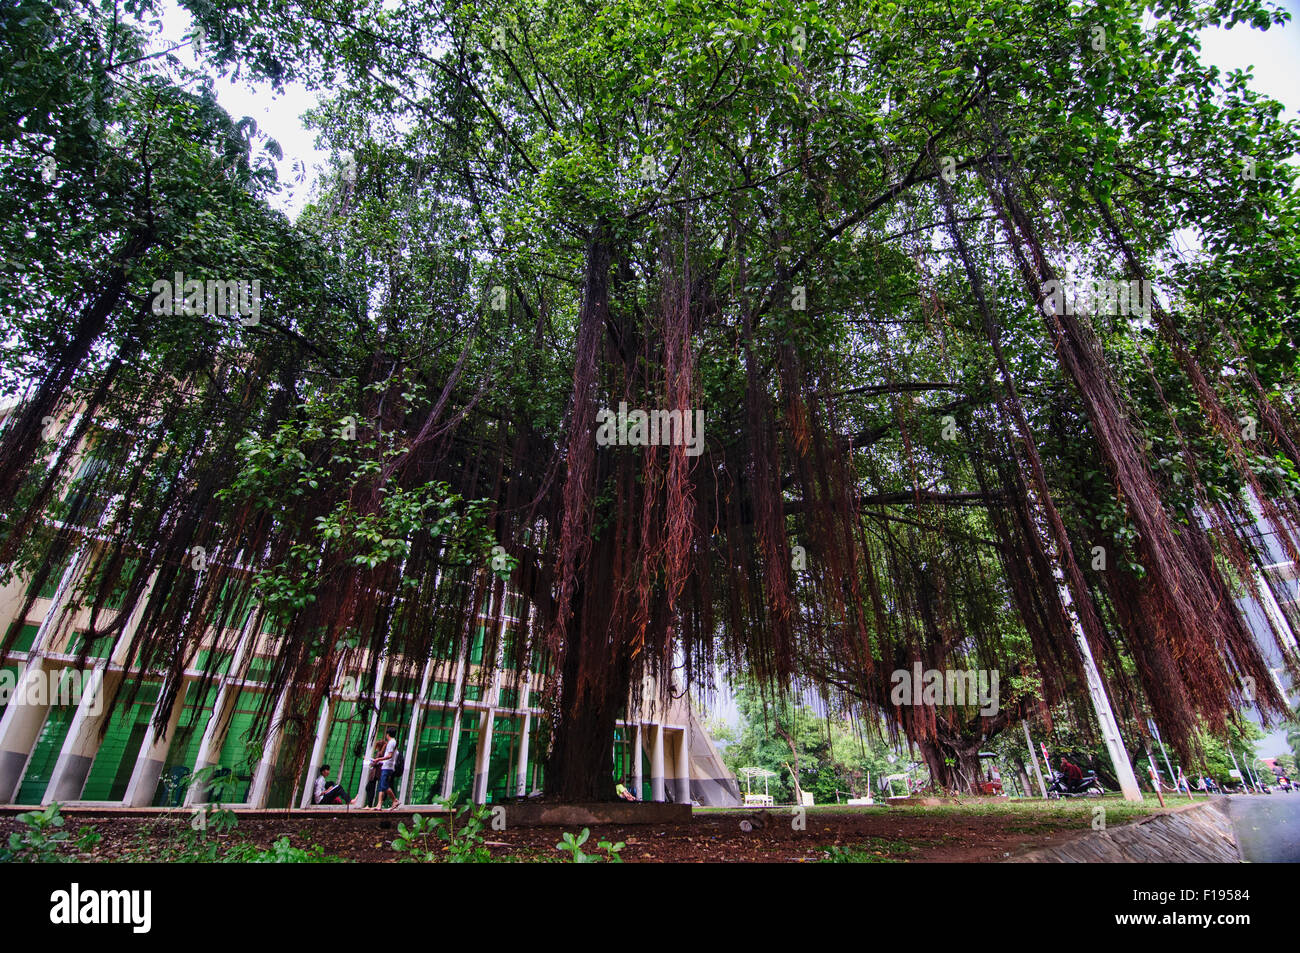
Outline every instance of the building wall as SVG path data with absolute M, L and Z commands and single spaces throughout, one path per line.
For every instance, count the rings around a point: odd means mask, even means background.
M 163 695 L 161 679 L 146 679 L 129 703 L 115 705 L 106 727 L 94 700 L 114 697 L 127 683 L 123 666 L 137 620 L 130 619 L 115 646 L 100 645 L 84 670 L 74 670 L 80 626 L 87 624 L 86 610 L 56 626 L 79 569 L 75 562 L 34 604 L 19 640 L 0 663 L 22 678 L 63 672 L 93 685 L 82 698 L 44 703 L 17 696 L 0 711 L 0 803 L 89 803 L 131 806 L 177 806 L 202 802 L 217 793 L 186 785 L 193 772 L 207 769 L 228 779 L 222 802 L 257 807 L 307 806 L 312 779 L 323 762 L 353 796 L 364 787 L 367 754 L 389 725 L 395 726 L 407 765 L 399 794 L 403 803 L 428 804 L 437 796 L 485 804 L 541 792 L 544 774 L 539 702 L 546 675 L 534 671 L 515 673 L 499 665 L 488 672 L 482 654 L 489 617 L 480 614 L 478 632 L 459 659 L 431 659 L 417 674 L 398 660 L 380 662 L 380 694 L 368 683 L 368 663 L 341 674 L 317 718 L 302 779 L 295 787 L 289 756 L 297 739 L 284 737 L 284 722 L 273 714 L 259 738 L 247 737 L 262 705 L 278 713 L 277 700 L 265 700 L 267 665 L 275 646 L 270 633 L 253 631 L 257 613 L 249 613 L 239 630 L 210 630 L 187 669 L 161 732 L 153 727 Z M 685 700 L 660 700 L 658 686 L 649 681 L 640 694 L 643 699 L 618 726 L 615 757 L 631 788 L 647 800 L 697 800 L 715 804 L 725 771 Z M 0 592 L 0 623 L 7 626 L 21 606 L 24 586 L 17 581 Z M 217 673 L 204 688 L 204 667 Z M 504 617 L 503 629 L 519 622 Z

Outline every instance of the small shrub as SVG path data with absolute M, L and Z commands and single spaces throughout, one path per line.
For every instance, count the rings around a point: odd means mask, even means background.
M 588 828 L 583 828 L 581 832 L 576 836 L 568 832 L 564 833 L 560 842 L 556 846 L 557 850 L 568 852 L 575 863 L 596 863 L 600 862 L 623 863 L 620 853 L 626 845 L 622 842 L 613 843 L 606 839 L 597 842 L 597 850 L 605 853 L 603 857 L 598 853 L 589 854 L 583 851 L 582 846 L 589 840 L 590 832 Z
M 59 805 L 56 801 L 42 810 L 27 812 L 17 815 L 15 819 L 24 828 L 10 833 L 7 843 L 0 851 L 0 862 L 28 862 L 41 863 L 62 862 L 69 859 L 60 853 L 69 841 L 69 834 L 63 829 L 65 823 Z

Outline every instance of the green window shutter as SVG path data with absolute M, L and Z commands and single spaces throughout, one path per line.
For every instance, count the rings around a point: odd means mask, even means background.
M 523 720 L 517 716 L 499 716 L 494 721 L 488 770 L 489 779 L 487 801 L 491 803 L 515 796 L 516 787 L 518 747 Z
M 138 755 L 147 733 L 159 692 L 159 684 L 153 683 L 141 686 L 132 704 L 115 708 L 105 735 L 95 756 L 81 796 L 85 800 L 121 801 L 124 796 Z
M 53 771 L 76 709 L 74 705 L 50 707 L 24 774 L 15 803 L 26 805 L 35 805 L 39 804 L 51 779 Z
M 30 624 L 24 624 L 21 629 L 15 642 L 14 650 L 19 651 L 29 651 L 34 643 L 35 638 L 39 631 L 39 626 Z
M 186 687 L 180 720 L 171 737 L 171 742 L 153 802 L 153 806 L 180 806 L 186 793 L 188 776 L 192 772 L 203 736 L 211 717 L 217 686 L 209 684 L 207 691 L 200 696 L 198 682 L 190 682 Z
M 481 626 L 477 631 L 473 642 L 470 649 L 469 660 L 471 664 L 482 664 L 486 639 L 486 628 Z
M 445 771 L 447 754 L 450 745 L 451 731 L 454 721 L 454 713 L 443 710 L 431 710 L 426 713 L 417 748 L 410 792 L 411 803 L 424 804 L 431 803 L 440 796 L 442 779 Z

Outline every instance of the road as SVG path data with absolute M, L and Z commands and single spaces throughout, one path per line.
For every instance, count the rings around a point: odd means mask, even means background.
M 1229 814 L 1235 830 L 1243 860 L 1247 862 L 1300 862 L 1300 792 L 1285 793 L 1277 792 L 1270 795 L 1237 795 L 1229 797 Z

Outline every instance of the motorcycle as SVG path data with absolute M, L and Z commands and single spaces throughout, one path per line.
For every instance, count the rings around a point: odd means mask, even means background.
M 1094 771 L 1087 771 L 1081 779 L 1072 781 L 1062 773 L 1058 772 L 1054 775 L 1052 781 L 1047 790 L 1047 795 L 1050 799 L 1065 797 L 1101 797 L 1105 791 Z

